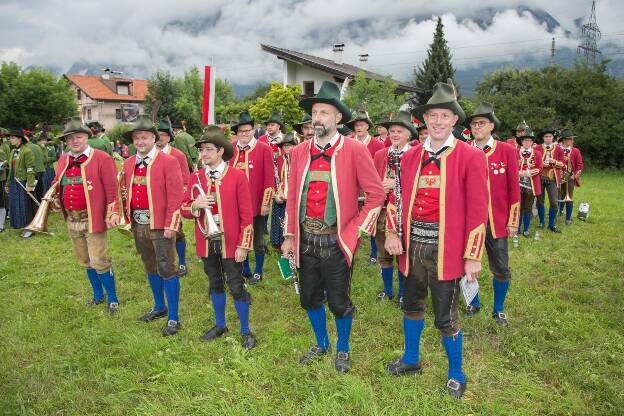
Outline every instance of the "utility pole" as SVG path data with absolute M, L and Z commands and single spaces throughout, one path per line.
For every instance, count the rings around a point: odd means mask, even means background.
M 554 65 L 555 55 L 555 38 L 553 37 L 552 39 L 550 57 L 550 65 Z
M 601 37 L 601 33 L 596 21 L 595 4 L 595 0 L 592 3 L 592 7 L 590 16 L 588 22 L 582 26 L 581 43 L 577 48 L 577 55 L 584 55 L 587 63 L 596 64 L 597 59 L 601 52 L 598 48 L 597 44 Z

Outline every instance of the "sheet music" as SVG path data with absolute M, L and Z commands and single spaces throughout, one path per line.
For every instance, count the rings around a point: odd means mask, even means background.
M 473 282 L 468 282 L 467 278 L 464 274 L 460 281 L 460 286 L 466 305 L 469 305 L 478 293 L 479 285 L 476 278 Z

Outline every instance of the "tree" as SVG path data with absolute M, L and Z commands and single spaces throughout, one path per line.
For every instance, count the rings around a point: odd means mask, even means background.
M 3 63 L 0 69 L 0 125 L 11 127 L 20 127 L 32 129 L 37 123 L 44 122 L 50 124 L 63 123 L 66 118 L 77 114 L 77 108 L 72 91 L 66 79 L 55 77 L 50 71 L 40 68 L 34 68 L 23 71 L 16 63 Z
M 300 85 L 292 86 L 288 85 L 285 87 L 276 82 L 272 82 L 269 90 L 264 97 L 258 98 L 249 108 L 249 112 L 254 119 L 260 122 L 268 119 L 273 112 L 281 112 L 284 123 L 288 125 L 299 122 L 305 113 L 299 106 L 299 98 L 301 91 Z
M 427 51 L 427 56 L 423 64 L 418 67 L 414 72 L 414 85 L 419 88 L 421 92 L 416 93 L 414 98 L 421 104 L 425 103 L 433 95 L 433 86 L 439 82 L 445 82 L 450 78 L 454 78 L 455 71 L 451 63 L 452 56 L 444 36 L 443 26 L 441 17 L 438 17 L 436 28 L 433 41 Z
M 200 76 L 199 70 L 194 66 L 190 71 L 186 72 L 183 79 L 179 79 L 175 82 L 177 93 L 177 97 L 174 104 L 175 113 L 179 116 L 179 118 L 186 121 L 187 131 L 192 135 L 197 135 L 201 134 L 203 128 L 202 117 L 203 95 L 203 81 Z
M 396 113 L 401 105 L 405 103 L 407 99 L 407 94 L 396 95 L 396 91 L 398 84 L 389 77 L 385 77 L 383 81 L 372 80 L 366 79 L 363 72 L 360 71 L 348 88 L 343 101 L 353 110 L 363 109 L 367 111 L 371 120 L 375 123 L 386 117 L 391 113 Z
M 173 120 L 179 118 L 175 108 L 175 102 L 179 94 L 176 88 L 175 78 L 167 71 L 158 70 L 148 81 L 148 90 L 145 102 L 145 113 L 150 114 L 154 104 L 157 100 L 160 101 L 160 107 L 158 113 L 158 117 L 163 117 L 168 116 Z
M 219 108 L 228 105 L 236 101 L 236 95 L 233 88 L 227 79 L 217 79 L 215 82 L 215 108 L 217 112 Z

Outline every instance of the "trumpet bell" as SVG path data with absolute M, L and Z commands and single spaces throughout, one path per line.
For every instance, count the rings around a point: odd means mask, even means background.
M 24 231 L 28 231 L 36 233 L 48 235 L 53 235 L 48 230 L 48 219 L 51 206 L 54 199 L 55 198 L 56 186 L 52 186 L 46 193 L 42 199 L 39 207 L 34 217 L 29 225 L 23 228 Z
M 127 223 L 129 224 L 120 224 L 117 228 L 118 231 L 123 235 L 129 238 L 133 238 L 133 235 L 131 229 L 131 224 Z

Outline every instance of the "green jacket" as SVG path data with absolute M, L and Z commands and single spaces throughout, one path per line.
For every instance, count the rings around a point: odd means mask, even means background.
M 99 138 L 103 140 L 104 144 L 106 147 L 106 152 L 110 155 L 112 156 L 113 152 L 113 146 L 109 137 L 104 134 Z
M 184 153 L 187 159 L 188 164 L 190 169 L 198 162 L 199 156 L 197 149 L 195 146 L 195 139 L 191 135 L 184 131 L 180 131 L 175 137 L 171 145 Z
M 24 146 L 28 147 L 32 152 L 34 156 L 35 160 L 35 173 L 37 174 L 41 173 L 45 171 L 45 166 L 47 159 L 47 153 L 44 153 L 43 149 L 39 145 L 32 143 L 26 143 Z
M 106 140 L 101 137 L 92 137 L 88 139 L 88 144 L 93 148 L 98 149 L 105 152 L 110 155 L 112 155 L 112 146 L 110 145 L 110 141 Z
M 8 174 L 8 167 L 9 169 L 8 159 L 10 152 L 9 146 L 5 144 L 1 144 L 0 147 L 0 182 L 6 181 Z
M 49 143 L 42 147 L 45 149 L 45 150 L 47 158 L 46 164 L 46 168 L 54 168 L 54 162 L 58 161 L 57 160 L 57 154 L 56 149 L 54 145 Z
M 27 182 L 27 186 L 35 188 L 36 182 L 35 174 L 36 170 L 35 166 L 36 164 L 34 155 L 30 147 L 23 145 L 19 149 L 19 154 L 16 155 L 18 148 L 11 149 L 9 160 L 9 166 L 8 177 L 10 177 L 13 171 L 13 164 L 12 162 L 15 157 L 16 162 L 14 175 L 16 179 Z

